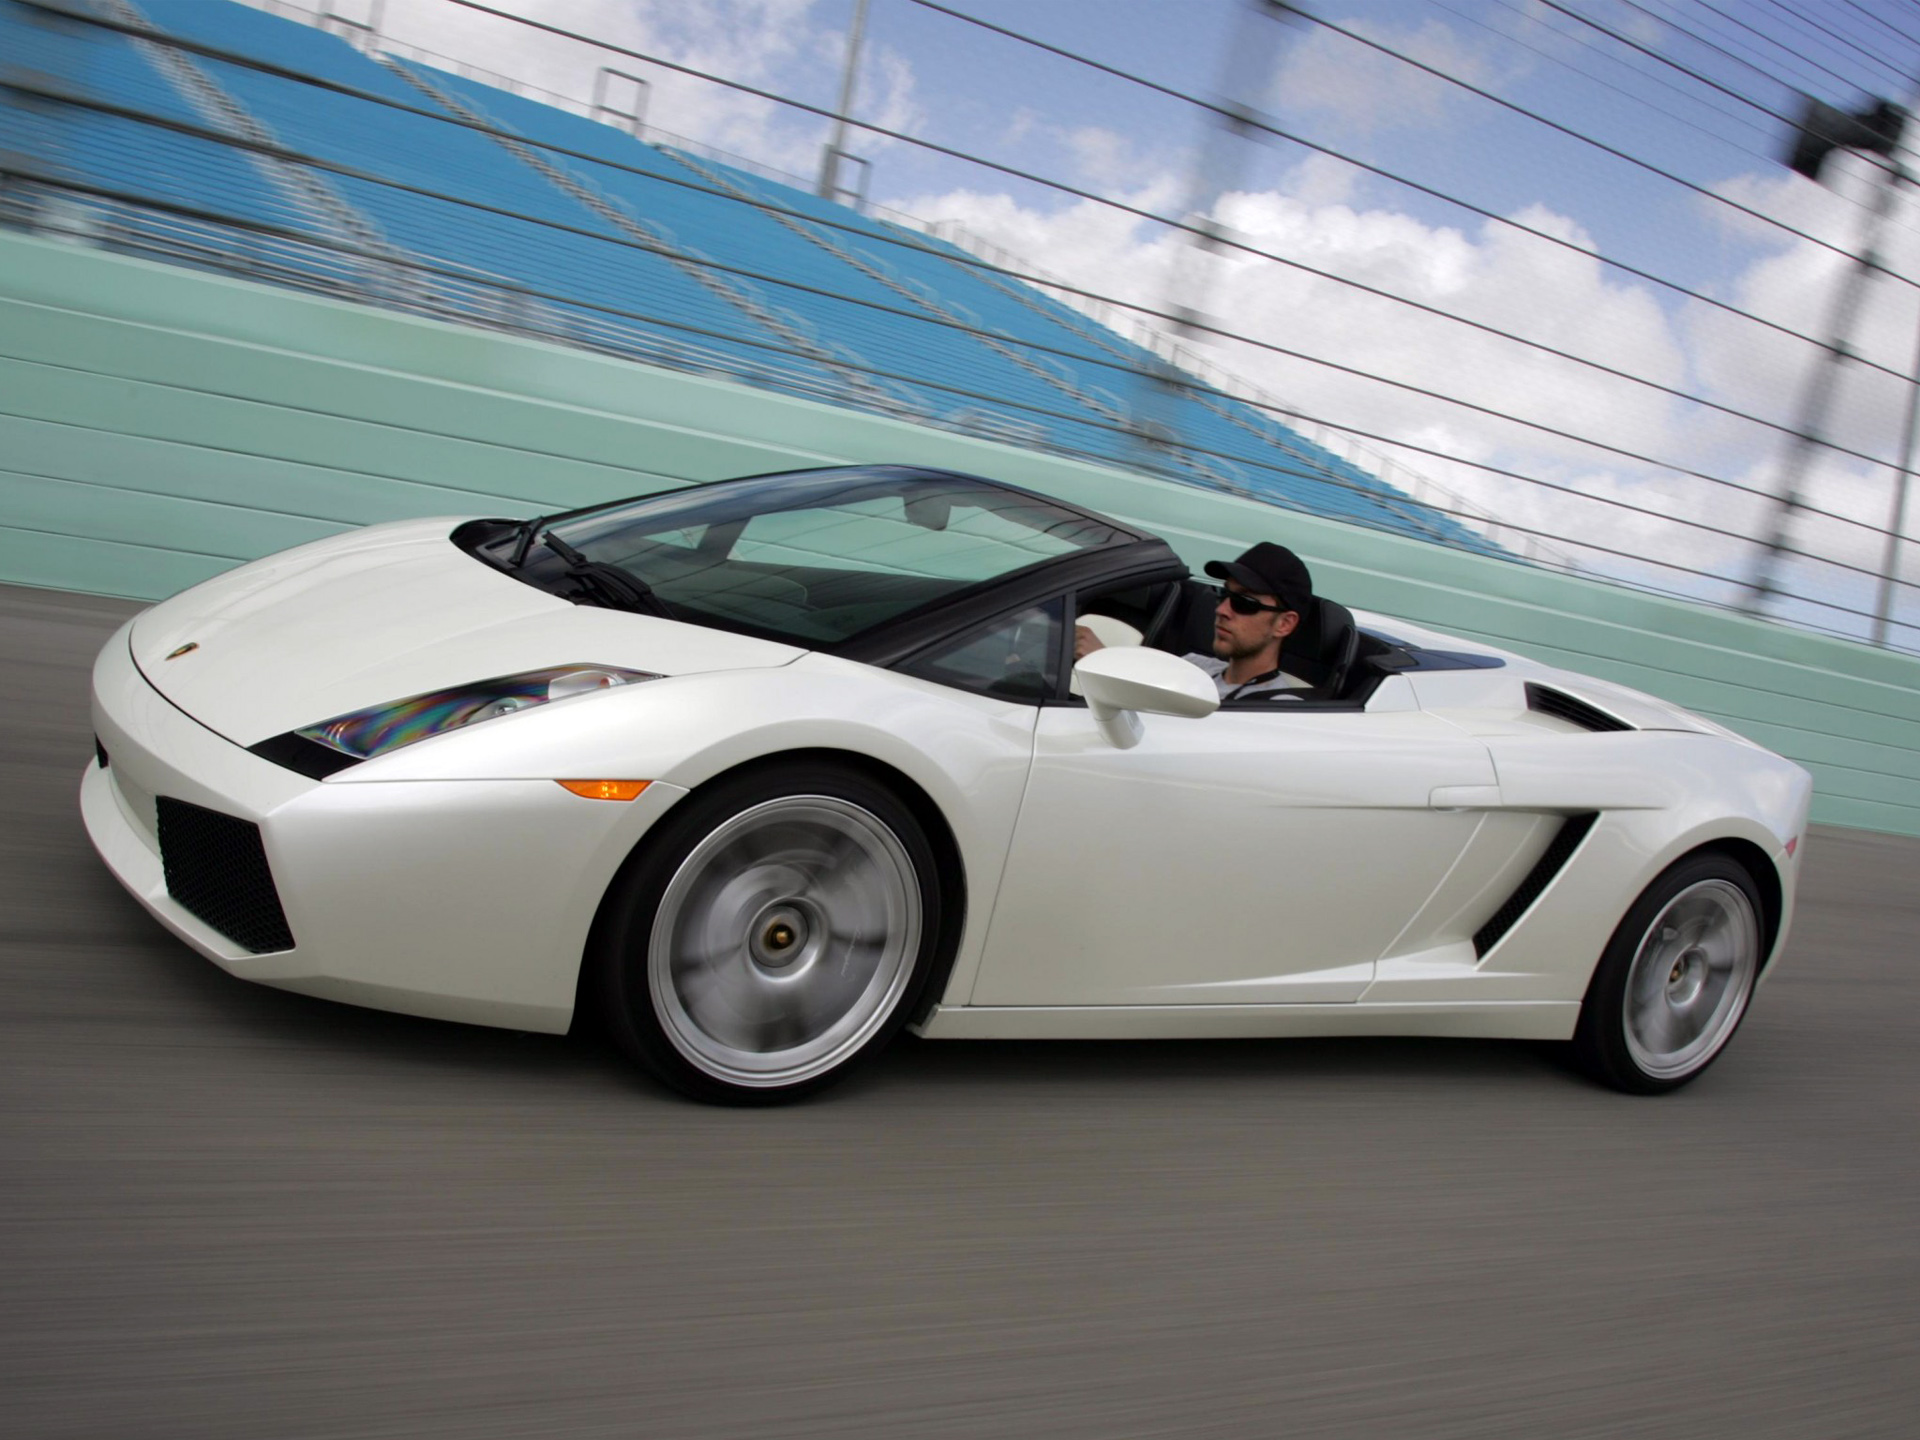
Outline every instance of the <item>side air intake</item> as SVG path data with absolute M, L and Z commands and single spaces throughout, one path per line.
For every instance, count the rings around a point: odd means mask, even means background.
M 1568 817 L 1550 842 L 1546 850 L 1503 905 L 1472 937 L 1477 959 L 1484 957 L 1531 907 L 1572 856 L 1597 819 L 1597 813 L 1589 812 Z
M 165 882 L 170 897 L 204 922 L 255 955 L 290 950 L 295 943 L 282 908 L 258 827 L 248 821 L 163 795 L 156 800 L 157 826 Z
M 1633 730 L 1632 725 L 1576 697 L 1545 685 L 1531 682 L 1524 685 L 1529 709 L 1565 720 L 1590 731 L 1603 732 Z

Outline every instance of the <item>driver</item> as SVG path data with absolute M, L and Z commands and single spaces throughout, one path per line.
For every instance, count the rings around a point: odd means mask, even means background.
M 1213 655 L 1190 653 L 1182 657 L 1212 676 L 1223 701 L 1312 689 L 1308 683 L 1280 669 L 1282 643 L 1299 626 L 1302 608 L 1312 603 L 1312 583 L 1307 566 L 1289 549 L 1273 542 L 1260 542 L 1232 561 L 1209 561 L 1204 573 L 1224 582 L 1224 593 L 1214 612 Z M 1104 647 L 1103 642 L 1084 624 L 1075 629 L 1075 660 Z

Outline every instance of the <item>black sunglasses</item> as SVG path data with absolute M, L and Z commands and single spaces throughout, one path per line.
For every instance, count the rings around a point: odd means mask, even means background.
M 1261 601 L 1249 594 L 1242 592 L 1228 591 L 1223 589 L 1220 593 L 1223 600 L 1235 613 L 1244 616 L 1250 616 L 1263 611 L 1282 613 L 1295 608 L 1285 604 L 1269 604 Z

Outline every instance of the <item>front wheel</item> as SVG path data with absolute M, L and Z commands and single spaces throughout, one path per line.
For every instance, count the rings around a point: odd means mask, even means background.
M 1683 859 L 1660 876 L 1630 909 L 1603 954 L 1584 1000 L 1572 1046 L 1575 1059 L 1590 1075 L 1619 1090 L 1642 1094 L 1662 1093 L 1691 1081 L 1724 1050 L 1747 1010 L 1763 958 L 1762 909 L 1756 885 L 1746 868 L 1726 855 L 1710 853 Z
M 622 1049 L 672 1086 L 702 1100 L 751 1104 L 791 1099 L 827 1085 L 879 1049 L 898 1031 L 926 983 L 938 934 L 941 896 L 933 855 L 918 821 L 893 793 L 853 768 L 820 763 L 763 768 L 697 793 L 671 813 L 615 883 L 593 941 L 604 1012 Z

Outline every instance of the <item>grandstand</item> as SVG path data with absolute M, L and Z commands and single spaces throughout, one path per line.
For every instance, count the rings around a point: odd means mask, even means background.
M 1485 535 L 1143 345 L 936 235 L 832 203 L 758 173 L 411 60 L 364 51 L 324 30 L 222 0 L 0 0 L 0 222 L 108 248 L 571 345 L 1115 466 L 1479 553 L 1514 558 Z

